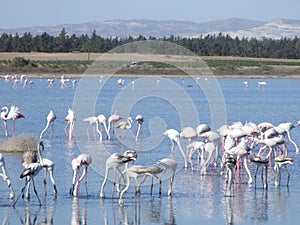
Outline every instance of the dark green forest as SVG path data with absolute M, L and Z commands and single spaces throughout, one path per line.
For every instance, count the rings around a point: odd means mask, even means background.
M 114 48 L 130 42 L 144 40 L 159 40 L 168 41 L 177 44 L 186 48 L 201 56 L 236 56 L 245 57 L 268 58 L 295 59 L 300 59 L 300 39 L 296 37 L 292 39 L 284 38 L 279 40 L 267 39 L 259 40 L 254 38 L 250 39 L 243 38 L 241 39 L 228 36 L 223 34 L 202 36 L 198 38 L 193 38 L 177 37 L 173 36 L 161 38 L 139 36 L 134 38 L 130 36 L 126 38 L 108 37 L 102 37 L 94 31 L 91 35 L 83 34 L 79 36 L 73 35 L 68 35 L 66 30 L 62 29 L 61 33 L 56 36 L 52 36 L 47 33 L 43 33 L 35 36 L 28 32 L 21 35 L 16 34 L 14 35 L 3 33 L 0 38 L 0 52 L 45 52 L 49 53 L 64 52 L 93 52 L 104 53 Z

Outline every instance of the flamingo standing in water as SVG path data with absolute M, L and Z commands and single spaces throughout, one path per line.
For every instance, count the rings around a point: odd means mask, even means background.
M 90 138 L 89 131 L 90 127 L 93 126 L 94 126 L 93 132 L 94 134 L 94 139 L 96 135 L 95 130 L 96 128 L 98 132 L 98 118 L 95 116 L 91 116 L 89 117 L 88 117 L 84 119 L 83 120 L 83 121 L 88 122 L 89 122 L 89 125 L 86 130 L 88 138 L 88 139 Z
M 106 125 L 106 117 L 102 114 L 101 114 L 97 116 L 98 121 L 100 124 L 100 131 L 98 131 L 98 132 L 100 136 L 100 141 L 102 141 L 102 135 L 103 137 L 102 132 L 102 125 L 104 128 L 107 136 L 107 138 L 109 134 L 108 129 Z
M 5 163 L 3 155 L 0 152 L 0 166 L 2 169 L 2 173 L 0 173 L 0 175 L 3 179 L 3 180 L 7 182 L 7 185 L 10 190 L 10 199 L 13 199 L 14 197 L 14 192 L 13 187 L 9 178 L 6 172 L 5 165 Z
M 73 159 L 71 164 L 72 164 L 73 173 L 72 184 L 71 188 L 70 189 L 70 194 L 72 194 L 74 196 L 78 196 L 78 191 L 79 185 L 83 178 L 85 178 L 85 181 L 86 193 L 88 197 L 87 182 L 87 172 L 88 166 L 92 163 L 92 159 L 90 155 L 86 154 L 80 154 L 77 158 Z M 80 177 L 80 167 L 84 165 L 84 169 L 82 174 Z M 75 182 L 77 174 L 78 171 L 78 178 L 76 184 L 75 183 Z
M 162 192 L 162 186 L 161 179 L 162 175 L 166 172 L 167 168 L 171 170 L 170 175 L 170 184 L 168 192 L 168 195 L 171 196 L 172 194 L 172 188 L 175 174 L 178 163 L 175 160 L 167 158 L 163 158 L 165 159 L 158 160 L 157 163 L 158 164 L 164 167 L 164 168 L 155 165 L 153 166 L 132 166 L 128 168 L 125 169 L 126 181 L 126 186 L 122 191 L 119 198 L 119 204 L 122 205 L 124 204 L 123 197 L 124 193 L 129 189 L 130 185 L 130 178 L 134 178 L 136 182 L 136 192 L 140 192 L 140 187 L 145 181 L 149 175 L 152 179 L 150 192 L 152 195 L 153 183 L 153 178 L 155 177 L 159 180 L 160 186 L 159 193 L 161 196 Z M 144 177 L 140 183 L 137 183 L 137 179 L 141 176 L 145 176 Z M 158 174 L 162 174 L 158 177 L 157 176 Z
M 19 108 L 15 106 L 11 106 L 10 109 L 10 111 L 8 111 L 8 107 L 7 106 L 3 106 L 1 110 L 1 118 L 3 123 L 3 127 L 5 131 L 5 135 L 7 138 L 8 134 L 7 125 L 7 120 L 11 120 L 13 121 L 12 132 L 12 136 L 14 136 L 15 128 L 15 120 L 20 118 L 24 118 L 26 117 L 22 114 L 20 112 Z
M 106 161 L 106 164 L 105 177 L 101 187 L 100 198 L 104 198 L 104 188 L 108 178 L 108 174 L 111 169 L 114 169 L 114 186 L 116 183 L 116 170 L 118 170 L 120 174 L 122 174 L 124 173 L 120 171 L 120 167 L 124 165 L 127 167 L 129 162 L 137 159 L 137 155 L 135 151 L 127 150 L 129 151 L 125 151 L 123 155 L 120 155 L 116 153 L 112 154 Z M 117 189 L 119 188 L 117 185 Z M 119 186 L 119 181 L 118 184 Z
M 37 146 L 38 154 L 40 158 L 41 159 L 37 162 L 29 164 L 25 167 L 20 176 L 21 179 L 25 177 L 27 178 L 26 182 L 24 186 L 21 190 L 21 192 L 14 203 L 13 205 L 14 207 L 22 193 L 24 197 L 24 191 L 28 183 L 32 181 L 34 189 L 34 192 L 38 200 L 40 205 L 42 205 L 35 187 L 34 178 L 42 169 L 43 167 L 43 159 L 41 155 L 41 147 L 43 150 L 44 146 L 42 141 L 39 141 L 38 145 Z
M 125 118 L 124 117 L 120 115 L 114 114 L 113 114 L 109 117 L 108 122 L 108 130 L 107 128 L 108 132 L 108 140 L 110 140 L 110 130 L 112 125 L 113 127 L 113 131 L 112 131 L 114 135 L 114 124 L 120 120 Z
M 64 129 L 66 134 L 66 135 L 69 139 L 70 141 L 73 138 L 74 134 L 75 119 L 75 115 L 74 111 L 69 108 L 68 110 L 68 114 L 65 118 L 64 120 L 67 121 L 67 124 Z M 67 134 L 67 129 L 69 126 L 69 134 Z
M 180 138 L 179 140 L 180 135 L 178 131 L 174 129 L 170 129 L 166 130 L 163 134 L 166 136 L 168 136 L 171 141 L 171 149 L 172 157 L 174 157 L 174 146 L 176 142 L 182 155 L 184 159 L 185 167 L 186 169 L 187 167 L 187 160 L 186 155 L 185 155 L 180 143 Z
M 280 184 L 281 172 L 281 168 L 283 165 L 286 169 L 288 174 L 287 182 L 287 186 L 289 185 L 290 173 L 287 168 L 288 163 L 289 164 L 293 164 L 293 159 L 285 155 L 282 155 L 275 157 L 275 164 L 274 169 L 276 174 L 275 177 L 275 186 L 279 186 Z
M 131 129 L 133 120 L 132 119 L 131 117 L 128 117 L 127 121 L 119 122 L 121 123 L 117 124 L 116 128 L 120 130 Z M 121 130 L 119 133 L 119 140 L 121 137 Z
M 50 125 L 51 123 L 51 133 L 53 133 L 53 126 L 55 119 L 56 121 L 56 116 L 52 110 L 51 109 L 47 117 L 47 122 L 46 126 L 43 131 L 42 131 L 40 135 L 40 139 L 42 139 L 43 135 L 46 131 Z
M 29 165 L 33 163 L 38 163 L 36 162 L 42 161 L 44 170 L 44 184 L 45 194 L 47 193 L 46 189 L 47 179 L 47 174 L 49 170 L 50 175 L 50 179 L 53 185 L 53 190 L 55 197 L 57 193 L 57 191 L 55 181 L 53 175 L 53 174 L 55 163 L 50 160 L 45 158 L 41 158 L 40 154 L 42 153 L 40 152 L 38 152 L 40 160 L 38 161 L 36 152 L 30 151 L 26 151 L 22 156 L 22 163 L 25 169 Z M 25 181 L 27 182 L 27 187 L 26 198 L 28 199 L 30 198 L 29 194 L 30 190 L 30 180 L 29 182 Z M 44 151 L 44 146 L 42 142 L 40 145 Z
M 295 128 L 297 125 L 297 124 L 295 125 L 289 122 L 285 122 L 287 123 L 282 123 L 277 126 L 278 129 L 278 127 L 283 129 L 287 135 L 289 141 L 294 145 L 296 152 L 297 153 L 299 153 L 299 149 L 295 142 L 292 140 L 291 135 L 290 133 L 291 129 Z
M 140 135 L 142 132 L 142 125 L 144 121 L 144 119 L 142 115 L 137 115 L 135 119 L 137 123 L 136 139 L 137 142 L 138 140 L 139 133 Z

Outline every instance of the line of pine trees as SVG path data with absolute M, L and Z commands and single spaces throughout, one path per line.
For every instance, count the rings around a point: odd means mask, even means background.
M 148 38 L 141 36 L 134 38 L 130 36 L 126 38 L 108 37 L 105 38 L 97 35 L 95 30 L 91 35 L 83 34 L 80 36 L 73 35 L 69 36 L 64 28 L 58 36 L 52 36 L 45 32 L 40 35 L 33 36 L 31 33 L 25 33 L 21 36 L 17 34 L 13 35 L 4 33 L 0 36 L 0 52 L 46 52 L 50 53 L 61 52 L 95 52 L 104 53 L 118 46 L 135 41 L 144 40 L 163 40 L 175 43 L 188 49 L 201 56 L 237 56 L 246 57 L 269 58 L 277 58 L 300 59 L 300 39 L 296 37 L 292 39 L 284 38 L 280 39 L 280 40 L 268 39 L 259 40 L 254 38 L 249 39 L 243 38 L 233 38 L 228 35 L 222 35 L 224 34 L 202 36 L 198 38 L 177 37 L 173 36 L 161 38 L 149 37 Z

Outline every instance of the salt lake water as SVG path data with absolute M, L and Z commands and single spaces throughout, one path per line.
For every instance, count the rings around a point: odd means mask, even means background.
M 55 80 L 53 88 L 49 88 L 46 79 L 34 79 L 35 86 L 23 88 L 21 83 L 14 89 L 12 83 L 5 83 L 2 79 L 0 85 L 0 106 L 17 105 L 26 118 L 16 121 L 16 135 L 24 133 L 38 137 L 46 124 L 46 117 L 51 109 L 57 115 L 52 136 L 48 130 L 44 136 L 45 149 L 43 156 L 55 162 L 54 176 L 57 186 L 58 195 L 54 199 L 50 179 L 47 185 L 47 195 L 44 196 L 43 171 L 35 179 L 36 187 L 42 202 L 40 207 L 32 191 L 30 201 L 20 198 L 14 209 L 8 197 L 9 191 L 5 182 L 0 182 L 0 221 L 4 224 L 284 224 L 298 224 L 300 203 L 299 194 L 300 159 L 293 146 L 289 144 L 289 154 L 294 160 L 294 165 L 288 166 L 291 173 L 290 184 L 286 186 L 286 175 L 283 171 L 281 187 L 274 187 L 274 172 L 270 167 L 268 177 L 268 190 L 263 189 L 259 175 L 256 186 L 248 186 L 246 177 L 240 182 L 234 183 L 234 197 L 225 197 L 225 179 L 220 174 L 219 168 L 210 167 L 206 175 L 202 177 L 199 172 L 183 168 L 183 159 L 176 147 L 175 158 L 179 163 L 174 183 L 172 197 L 167 197 L 168 185 L 167 173 L 163 180 L 163 197 L 158 196 L 158 183 L 154 184 L 153 195 L 150 194 L 149 180 L 141 189 L 141 195 L 136 195 L 132 186 L 124 196 L 124 205 L 119 207 L 118 196 L 110 179 L 105 188 L 105 199 L 99 199 L 100 188 L 103 181 L 106 158 L 113 152 L 123 153 L 126 149 L 134 149 L 139 153 L 135 165 L 151 165 L 161 158 L 170 157 L 171 141 L 161 133 L 166 129 L 174 128 L 180 131 L 183 126 L 196 126 L 201 123 L 208 123 L 215 131 L 223 122 L 229 124 L 237 121 L 258 123 L 266 121 L 276 125 L 282 122 L 296 123 L 300 118 L 300 79 L 265 79 L 267 86 L 258 88 L 258 79 L 248 79 L 248 88 L 243 85 L 244 79 L 182 79 L 178 78 L 166 79 L 159 78 L 140 79 L 126 78 L 122 87 L 118 86 L 116 76 L 99 82 L 100 78 L 78 79 L 76 87 L 61 88 L 59 79 Z M 136 123 L 131 130 L 121 133 L 121 141 L 116 140 L 117 131 L 112 141 L 94 139 L 91 128 L 89 140 L 86 133 L 87 123 L 82 121 L 85 117 L 102 114 L 107 118 L 114 112 L 126 116 L 143 115 L 145 120 L 141 137 L 137 143 L 135 139 Z M 88 195 L 87 197 L 83 182 L 80 187 L 79 197 L 73 198 L 69 193 L 72 176 L 71 160 L 83 152 L 90 153 L 94 159 L 87 173 Z M 4 153 L 7 171 L 17 196 L 25 181 L 18 178 L 23 168 L 21 162 L 21 154 Z M 74 139 L 68 140 L 65 135 L 64 128 L 66 124 L 64 118 L 67 114 L 68 108 L 73 108 L 76 116 L 75 135 Z M 300 128 L 294 128 L 291 132 L 292 138 L 300 146 Z M 1 130 L 0 141 L 5 141 L 5 134 Z M 11 121 L 8 121 L 9 132 L 11 136 Z M 181 140 L 182 146 L 186 146 L 187 140 Z M 113 179 L 112 170 L 109 178 Z M 256 169 L 250 165 L 251 170 Z

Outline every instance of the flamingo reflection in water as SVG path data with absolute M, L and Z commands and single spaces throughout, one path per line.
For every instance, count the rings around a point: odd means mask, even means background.
M 87 198 L 85 201 L 83 204 L 84 205 L 80 204 L 80 199 L 78 198 L 73 198 L 72 209 L 72 215 L 71 224 L 74 225 L 87 224 Z
M 167 199 L 159 198 L 143 199 L 141 195 L 135 195 L 128 204 L 124 207 L 116 207 L 115 201 L 100 201 L 101 208 L 101 212 L 103 216 L 104 221 L 102 223 L 106 225 L 111 224 L 130 224 L 134 225 L 147 224 L 159 223 L 160 224 L 176 224 L 176 220 L 172 198 L 165 198 Z

